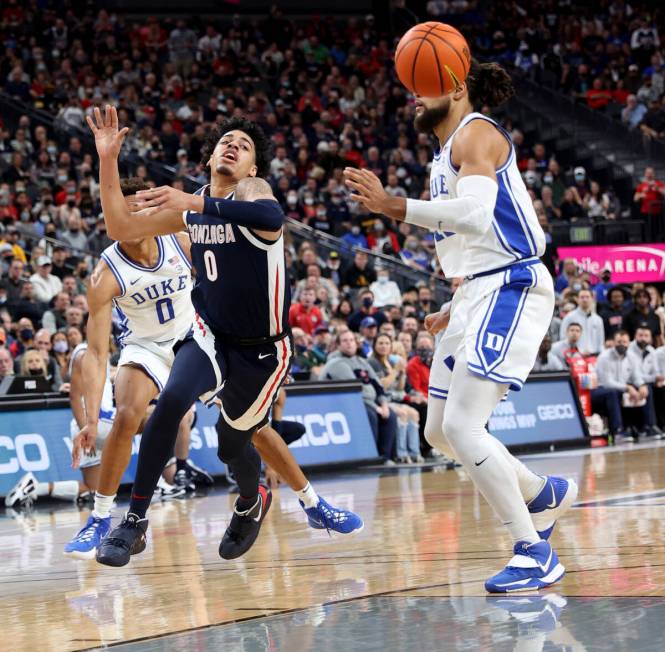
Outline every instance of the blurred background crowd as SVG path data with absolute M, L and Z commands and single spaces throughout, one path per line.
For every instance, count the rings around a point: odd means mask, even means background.
M 121 124 L 131 126 L 123 157 L 123 172 L 159 184 L 169 182 L 191 191 L 208 179 L 200 151 L 212 125 L 238 114 L 257 121 L 271 138 L 273 149 L 269 181 L 290 222 L 287 260 L 295 299 L 290 316 L 297 348 L 293 371 L 297 380 L 363 378 L 368 412 L 384 458 L 417 459 L 430 451 L 421 436 L 426 414 L 427 382 L 435 341 L 423 328 L 424 317 L 450 299 L 461 279 L 443 279 L 435 257 L 432 234 L 367 213 L 349 200 L 340 175 L 346 165 L 371 168 L 391 194 L 428 199 L 432 140 L 413 130 L 414 101 L 394 77 L 392 60 L 395 38 L 425 17 L 455 24 L 468 36 L 474 55 L 502 62 L 520 80 L 539 84 L 603 114 L 637 138 L 660 143 L 665 137 L 665 75 L 663 9 L 652 4 L 605 0 L 584 6 L 568 1 L 538 0 L 532 3 L 431 0 L 418 12 L 395 0 L 385 14 L 300 21 L 273 7 L 269 15 L 255 18 L 175 19 L 83 10 L 69 0 L 56 4 L 6 0 L 0 9 L 0 256 L 0 374 L 46 375 L 54 391 L 67 391 L 69 352 L 86 337 L 86 282 L 99 254 L 109 243 L 100 206 L 94 150 L 84 122 L 95 106 L 116 104 Z M 594 225 L 593 236 L 616 242 L 654 240 L 663 234 L 664 159 L 646 159 L 632 171 L 629 184 L 617 185 L 596 160 L 564 149 L 559 137 L 546 138 L 509 108 L 497 116 L 512 135 L 519 164 L 549 242 L 545 261 L 556 280 L 557 305 L 550 333 L 541 350 L 535 369 L 552 372 L 585 359 L 593 410 L 605 418 L 603 427 L 617 437 L 658 436 L 665 425 L 665 361 L 663 285 L 614 285 L 610 269 L 593 276 L 555 254 L 561 233 L 576 225 Z M 612 223 L 615 231 L 594 229 Z

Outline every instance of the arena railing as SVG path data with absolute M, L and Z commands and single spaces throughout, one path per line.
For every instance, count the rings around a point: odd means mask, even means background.
M 319 254 L 323 254 L 323 258 L 327 257 L 327 253 L 331 251 L 337 251 L 344 262 L 349 263 L 352 259 L 355 252 L 360 251 L 366 252 L 375 267 L 378 262 L 390 271 L 391 279 L 398 283 L 402 291 L 424 282 L 433 291 L 435 302 L 442 303 L 449 300 L 451 295 L 448 281 L 432 273 L 415 269 L 407 265 L 400 260 L 388 255 L 377 253 L 369 249 L 358 247 L 352 247 L 342 239 L 322 232 L 291 218 L 287 218 L 288 232 L 291 238 L 300 242 L 307 241 L 315 243 Z

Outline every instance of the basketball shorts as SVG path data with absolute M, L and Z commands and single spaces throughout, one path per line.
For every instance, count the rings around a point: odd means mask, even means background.
M 118 367 L 129 365 L 141 368 L 153 381 L 161 393 L 168 379 L 174 359 L 173 346 L 174 342 L 165 343 L 161 345 L 150 341 L 135 340 L 124 345 L 119 358 Z
M 241 431 L 246 431 L 267 424 L 270 410 L 289 372 L 292 356 L 292 341 L 289 335 L 276 342 L 250 346 L 242 346 L 230 344 L 216 337 L 201 317 L 197 315 L 193 327 L 191 336 L 208 358 L 215 375 L 217 386 L 199 397 L 207 405 L 215 403 L 220 407 L 221 415 L 231 428 Z
M 95 453 L 91 455 L 82 452 L 79 468 L 88 468 L 100 464 L 102 451 L 107 437 L 110 432 L 115 414 L 115 409 L 107 411 L 100 411 L 100 417 L 98 423 L 98 431 L 95 449 Z M 72 439 L 77 435 L 80 430 L 75 419 L 72 419 L 70 423 L 70 435 Z
M 452 300 L 449 324 L 436 348 L 430 372 L 429 396 L 446 400 L 456 357 L 463 351 L 469 371 L 484 378 L 509 385 L 510 389 L 517 391 L 521 389 L 534 364 L 541 341 L 547 332 L 553 315 L 554 295 L 552 277 L 538 258 L 516 263 L 508 268 L 493 274 L 469 277 L 458 288 Z

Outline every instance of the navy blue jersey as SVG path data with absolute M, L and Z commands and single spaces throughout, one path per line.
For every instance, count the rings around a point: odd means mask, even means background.
M 261 338 L 279 335 L 287 329 L 290 303 L 290 289 L 286 274 L 283 236 L 274 242 L 269 242 L 253 233 L 251 229 L 232 223 L 224 218 L 187 211 L 183 217 L 191 239 L 191 255 L 193 267 L 196 271 L 196 280 L 192 295 L 192 302 L 196 311 L 216 334 L 240 338 Z M 209 194 L 209 186 L 204 186 L 196 194 Z

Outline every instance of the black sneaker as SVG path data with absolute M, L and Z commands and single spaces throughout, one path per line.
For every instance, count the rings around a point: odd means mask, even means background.
M 138 554 L 146 548 L 146 533 L 149 521 L 145 518 L 141 519 L 135 514 L 127 512 L 120 524 L 112 530 L 97 549 L 96 558 L 97 562 L 105 565 L 117 567 L 126 565 L 130 560 L 131 555 Z
M 189 469 L 181 469 L 176 472 L 173 482 L 175 486 L 185 490 L 188 492 L 193 492 L 197 489 L 193 479 L 190 474 Z
M 240 557 L 250 549 L 258 536 L 262 522 L 271 505 L 272 495 L 270 489 L 264 485 L 259 485 L 259 493 L 256 504 L 247 511 L 237 512 L 237 499 L 232 518 L 219 546 L 219 553 L 222 558 L 230 560 Z
M 190 477 L 196 485 L 211 486 L 214 484 L 214 479 L 209 473 L 195 464 L 190 459 L 186 459 L 186 466 Z

